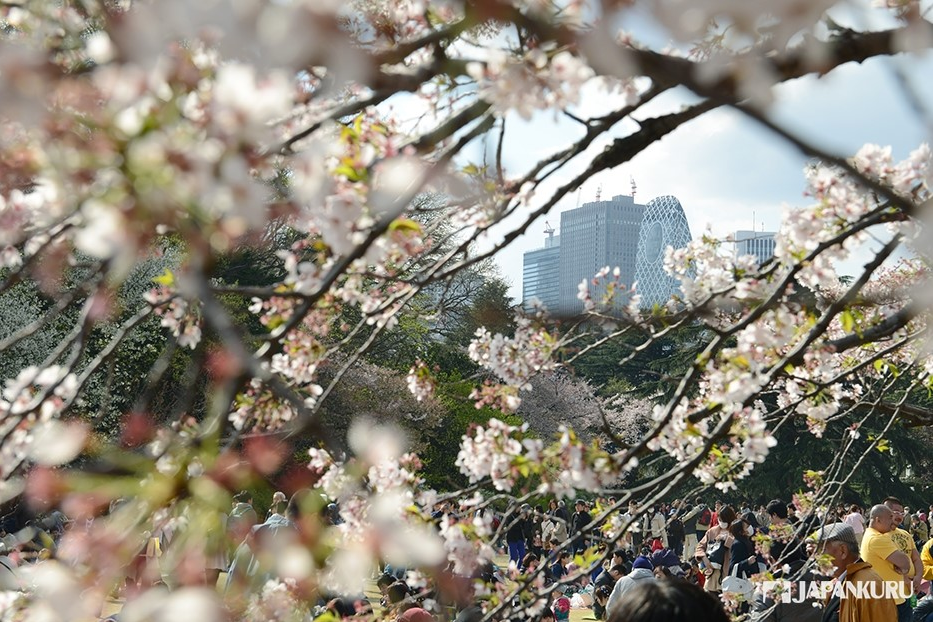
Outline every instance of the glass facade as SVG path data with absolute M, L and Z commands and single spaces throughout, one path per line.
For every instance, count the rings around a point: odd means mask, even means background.
M 558 311 L 563 315 L 575 314 L 583 311 L 582 303 L 577 297 L 579 283 L 585 279 L 590 279 L 602 268 L 606 266 L 621 268 L 621 283 L 630 284 L 634 276 L 635 255 L 644 207 L 635 203 L 631 196 L 617 195 L 608 200 L 588 203 L 578 208 L 561 213 L 561 246 L 559 266 L 559 302 Z M 599 292 L 592 292 L 595 297 Z
M 558 276 L 559 268 L 560 246 L 555 243 L 548 247 L 531 251 L 524 253 L 523 264 L 522 297 L 524 307 L 527 311 L 531 311 L 530 301 L 536 297 L 550 312 L 556 310 L 559 302 Z

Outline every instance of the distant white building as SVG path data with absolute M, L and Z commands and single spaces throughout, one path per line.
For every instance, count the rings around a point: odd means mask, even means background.
M 775 240 L 776 232 L 754 231 L 745 231 L 735 231 L 735 253 L 736 257 L 747 255 L 754 255 L 757 259 L 758 264 L 761 265 L 773 257 L 775 248 Z

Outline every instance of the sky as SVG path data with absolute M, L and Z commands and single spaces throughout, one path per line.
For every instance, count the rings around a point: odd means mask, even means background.
M 524 236 L 498 254 L 496 260 L 516 302 L 521 299 L 522 253 L 544 246 L 546 221 L 559 229 L 560 212 L 594 199 L 599 191 L 604 198 L 631 193 L 631 179 L 637 184 L 636 201 L 643 204 L 656 196 L 673 195 L 681 202 L 695 238 L 707 229 L 720 238 L 741 229 L 777 230 L 785 207 L 808 205 L 803 170 L 808 158 L 776 136 L 735 111 L 720 108 L 674 131 L 626 164 L 593 177 L 578 193 L 566 196 L 547 217 L 538 219 Z M 866 143 L 892 146 L 895 161 L 904 158 L 922 143 L 933 140 L 929 119 L 910 107 L 895 72 L 903 73 L 920 100 L 933 108 L 933 53 L 921 57 L 901 55 L 842 66 L 819 79 L 806 77 L 778 86 L 768 117 L 834 155 L 849 157 Z M 503 155 L 505 168 L 516 176 L 543 156 L 566 146 L 580 133 L 578 124 L 547 111 L 526 122 L 512 114 L 507 120 L 507 137 Z M 648 107 L 642 116 L 662 114 L 676 110 L 693 97 L 685 91 L 668 92 Z M 613 108 L 616 102 L 594 93 L 583 93 L 580 113 Z M 613 138 L 630 132 L 633 125 L 624 125 L 591 149 L 594 154 Z M 839 266 L 840 273 L 855 274 L 867 254 Z M 555 174 L 549 189 L 570 180 L 577 169 L 570 168 L 565 172 Z M 495 232 L 481 245 L 496 242 Z M 538 195 L 545 198 L 551 194 L 544 189 Z

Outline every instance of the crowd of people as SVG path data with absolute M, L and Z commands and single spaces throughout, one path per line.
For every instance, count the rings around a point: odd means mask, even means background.
M 444 585 L 412 581 L 408 569 L 382 565 L 371 576 L 381 598 L 367 597 L 363 583 L 357 595 L 320 594 L 308 604 L 308 620 L 326 612 L 340 618 L 376 613 L 399 622 L 431 622 L 440 618 L 477 622 L 484 616 L 474 579 L 483 579 L 485 585 L 512 585 L 530 576 L 541 599 L 513 604 L 527 612 L 525 619 L 566 620 L 574 608 L 612 622 L 648 620 L 727 620 L 727 610 L 774 620 L 933 622 L 933 596 L 929 595 L 933 571 L 933 541 L 928 520 L 933 512 L 912 511 L 892 496 L 868 508 L 841 505 L 828 512 L 799 515 L 794 505 L 778 500 L 756 506 L 715 501 L 710 506 L 700 499 L 658 505 L 643 513 L 634 502 L 611 523 L 623 531 L 618 539 L 597 520 L 611 500 L 575 501 L 571 509 L 561 500 L 551 500 L 547 506 L 517 505 L 493 516 L 500 554 L 510 561 L 483 565 L 472 577 L 456 577 L 449 567 Z M 311 491 L 304 489 L 290 498 L 277 492 L 263 518 L 247 491 L 235 496 L 218 538 L 234 544 L 205 563 L 204 584 L 215 586 L 239 611 L 274 575 L 262 558 L 300 545 L 303 516 Z M 68 528 L 74 528 L 59 511 L 17 526 L 17 516 L 4 516 L 0 541 L 0 586 L 7 590 L 18 565 L 31 560 L 22 553 L 32 550 L 34 560 L 53 555 L 56 542 Z M 184 527 L 184 516 L 175 516 L 155 527 L 126 573 L 125 596 L 137 589 L 171 585 L 173 540 Z M 774 583 L 815 577 L 820 573 L 840 585 L 898 585 L 902 589 L 845 597 L 842 589 L 814 602 L 782 599 L 779 593 L 759 590 L 751 578 L 766 576 Z M 431 516 L 437 522 L 464 519 L 472 511 L 445 501 L 436 505 Z M 315 520 L 336 525 L 341 520 L 338 505 L 317 499 Z
M 546 582 L 560 582 L 565 575 L 579 577 L 560 589 L 570 596 L 571 607 L 591 608 L 596 617 L 613 619 L 636 587 L 666 580 L 692 584 L 726 602 L 733 611 L 761 614 L 761 618 L 804 620 L 877 620 L 933 622 L 933 598 L 929 585 L 933 575 L 933 543 L 929 521 L 933 509 L 912 511 L 896 498 L 890 497 L 865 510 L 860 505 L 839 505 L 827 512 L 809 512 L 799 517 L 796 505 L 776 499 L 753 507 L 748 502 L 732 505 L 717 500 L 710 507 L 700 499 L 661 504 L 641 514 L 633 501 L 620 521 L 627 527 L 617 549 L 608 554 L 597 538 L 579 538 L 568 551 L 577 552 L 593 544 L 606 561 L 591 574 L 579 573 L 570 561 L 562 542 L 585 530 L 594 517 L 587 502 L 578 499 L 572 515 L 562 502 L 552 502 L 548 508 L 523 505 L 510 523 L 505 540 L 511 563 L 527 573 L 542 566 Z M 822 556 L 829 563 L 823 572 L 834 581 L 856 583 L 884 583 L 901 587 L 886 591 L 883 597 L 857 598 L 829 597 L 813 606 L 814 602 L 799 602 L 797 608 L 782 601 L 779 594 L 756 592 L 752 576 L 803 580 L 818 577 L 815 561 Z M 595 508 L 607 507 L 609 500 L 596 500 Z

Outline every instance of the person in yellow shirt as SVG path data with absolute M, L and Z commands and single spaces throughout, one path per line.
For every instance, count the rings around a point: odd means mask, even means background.
M 840 522 L 824 526 L 810 538 L 817 544 L 816 555 L 826 554 L 832 557 L 834 580 L 840 584 L 840 591 L 847 596 L 831 595 L 824 604 L 823 620 L 837 620 L 841 622 L 891 622 L 897 618 L 897 609 L 893 599 L 886 596 L 879 598 L 862 596 L 870 590 L 883 591 L 873 586 L 883 583 L 881 576 L 872 569 L 871 565 L 859 559 L 859 545 L 852 527 L 845 523 Z M 849 584 L 855 584 L 856 590 L 851 592 Z
M 901 551 L 907 555 L 911 562 L 910 568 L 906 580 L 912 588 L 912 594 L 918 594 L 922 580 L 923 569 L 921 560 L 912 536 L 907 530 L 901 528 L 906 514 L 906 509 L 898 499 L 893 497 L 888 497 L 882 502 L 894 513 L 894 528 L 891 532 L 891 538 Z
M 923 579 L 929 580 L 933 580 L 933 538 L 930 538 L 923 546 L 920 556 L 923 570 Z
M 872 506 L 869 516 L 869 526 L 865 531 L 860 548 L 860 557 L 871 566 L 885 582 L 902 583 L 905 575 L 909 573 L 911 564 L 910 559 L 893 541 L 890 534 L 894 529 L 894 512 L 888 507 L 882 504 Z M 909 622 L 911 617 L 911 608 L 904 595 L 899 595 L 894 599 L 897 607 L 898 622 Z

